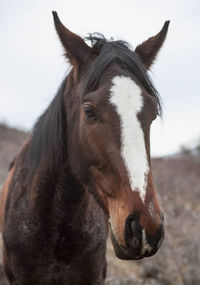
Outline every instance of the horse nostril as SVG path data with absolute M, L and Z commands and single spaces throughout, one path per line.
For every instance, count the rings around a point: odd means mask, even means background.
M 131 238 L 127 241 L 127 243 L 130 247 L 134 249 L 138 249 L 140 246 L 140 241 L 135 237 Z
M 133 249 L 138 249 L 141 247 L 142 235 L 142 231 L 140 226 L 137 220 L 138 219 L 132 218 L 134 217 L 129 216 L 126 221 L 125 232 L 125 236 L 126 244 Z
M 164 228 L 162 224 L 160 227 L 161 228 L 159 228 L 154 236 L 147 237 L 147 242 L 152 248 L 156 248 L 158 249 L 161 245 L 164 238 Z
M 140 242 L 138 238 L 137 237 L 136 230 L 137 228 L 136 221 L 132 221 L 131 224 L 132 239 L 130 241 L 132 247 L 134 248 L 138 248 L 140 246 Z

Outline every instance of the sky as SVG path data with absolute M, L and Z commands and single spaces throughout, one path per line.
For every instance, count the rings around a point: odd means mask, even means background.
M 69 67 L 67 62 L 63 55 L 63 50 L 55 31 L 51 11 L 56 10 L 61 20 L 67 28 L 81 36 L 85 36 L 92 32 L 100 32 L 109 38 L 127 40 L 134 48 L 140 43 L 159 32 L 166 20 L 171 20 L 167 38 L 151 70 L 151 77 L 162 98 L 163 104 L 163 116 L 162 120 L 158 118 L 152 125 L 151 136 L 151 151 L 153 156 L 169 155 L 177 152 L 182 144 L 193 145 L 200 137 L 200 83 L 199 76 L 200 54 L 200 19 L 199 15 L 200 7 L 200 1 L 190 0 L 122 0 L 103 0 L 99 1 L 93 0 L 77 1 L 59 0 L 55 1 L 27 0 L 1 0 L 0 8 L 0 35 L 1 39 L 0 52 L 0 122 L 5 122 L 12 126 L 28 130 L 32 128 L 37 119 L 49 104 L 54 96 Z

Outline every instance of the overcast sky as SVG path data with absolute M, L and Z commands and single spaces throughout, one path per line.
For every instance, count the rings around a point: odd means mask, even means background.
M 1 0 L 0 19 L 0 36 L 1 40 L 0 51 L 0 121 L 6 122 L 10 125 L 27 129 L 31 129 L 36 119 L 51 101 L 66 72 L 68 66 L 63 56 L 63 50 L 58 39 L 54 28 L 51 10 L 56 10 L 60 18 L 67 28 L 80 35 L 84 36 L 91 32 L 101 32 L 107 37 L 126 40 L 134 47 L 159 31 L 166 20 L 171 20 L 167 39 L 152 69 L 152 76 L 155 84 L 163 100 L 164 106 L 164 115 L 162 121 L 158 119 L 152 126 L 151 145 L 153 155 L 164 155 L 176 152 L 183 143 L 192 143 L 200 137 L 200 81 L 199 76 L 200 54 L 200 1 L 190 0 L 173 0 L 169 1 L 159 0 L 103 0 L 99 1 L 93 0 L 72 1 L 64 0 L 57 1 L 25 0 Z

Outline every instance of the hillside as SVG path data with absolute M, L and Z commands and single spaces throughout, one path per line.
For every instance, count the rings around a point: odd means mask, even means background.
M 19 149 L 22 144 L 26 139 L 28 137 L 28 133 L 27 133 L 23 131 L 17 130 L 14 128 L 9 128 L 3 124 L 0 124 L 0 187 L 7 174 L 8 168 L 10 164 L 16 155 Z
M 175 157 L 152 159 L 153 173 L 158 191 L 160 200 L 165 213 L 165 228 L 166 233 L 164 242 L 160 250 L 154 257 L 145 259 L 140 261 L 128 262 L 117 259 L 114 255 L 111 243 L 108 240 L 108 252 L 107 256 L 108 264 L 108 268 L 107 285 L 129 285 L 133 284 L 140 285 L 200 285 L 200 244 L 199 246 L 200 235 L 200 161 L 191 156 L 180 155 Z M 23 142 L 28 137 L 27 133 L 6 127 L 5 125 L 0 124 L 0 184 L 1 186 L 6 175 L 8 167 Z M 3 279 L 2 269 L 1 268 L 0 275 L 1 276 L 0 285 L 8 284 Z

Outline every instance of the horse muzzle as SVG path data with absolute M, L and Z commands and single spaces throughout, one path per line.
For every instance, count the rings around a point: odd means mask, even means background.
M 160 226 L 154 235 L 147 235 L 145 231 L 140 225 L 137 218 L 136 219 L 134 215 L 129 215 L 131 216 L 128 216 L 125 222 L 124 236 L 125 238 L 125 245 L 118 243 L 116 238 L 111 229 L 111 237 L 116 256 L 121 259 L 128 260 L 134 260 L 141 259 L 145 257 L 149 257 L 154 255 L 158 250 L 161 245 L 164 238 L 164 227 L 162 222 Z

